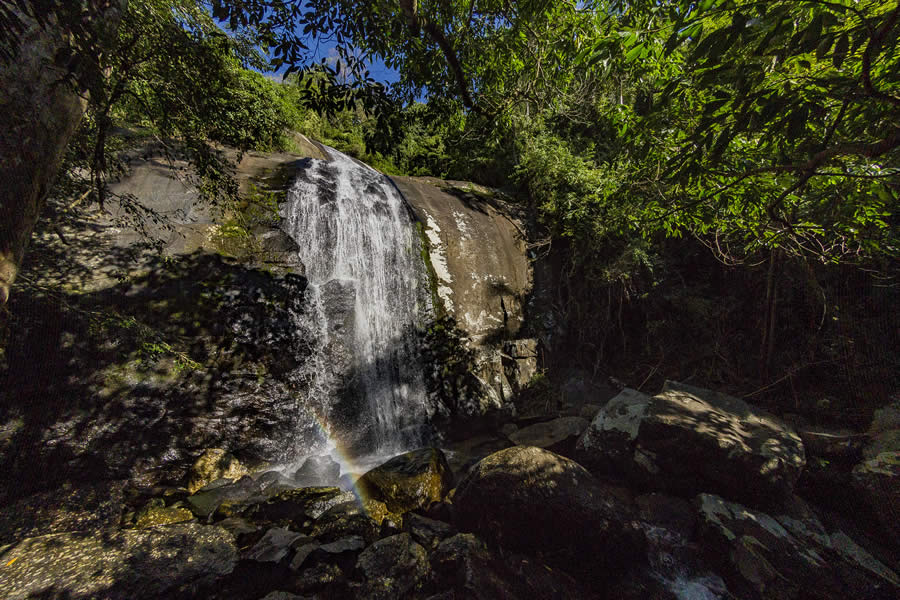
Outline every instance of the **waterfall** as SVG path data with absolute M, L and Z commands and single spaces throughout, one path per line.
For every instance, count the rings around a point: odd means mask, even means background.
M 314 354 L 305 374 L 309 400 L 318 404 L 318 419 L 333 443 L 355 452 L 385 453 L 400 451 L 422 443 L 428 413 L 416 329 L 417 320 L 424 310 L 421 284 L 424 266 L 420 256 L 420 243 L 402 196 L 387 177 L 329 147 L 330 160 L 311 160 L 290 191 L 285 215 L 285 230 L 298 243 L 309 283 L 308 308 L 303 329 L 310 336 Z

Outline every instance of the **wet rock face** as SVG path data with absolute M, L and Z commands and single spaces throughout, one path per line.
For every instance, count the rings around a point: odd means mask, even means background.
M 563 568 L 602 574 L 639 560 L 643 546 L 643 537 L 634 526 L 635 508 L 628 494 L 604 485 L 574 461 L 536 447 L 513 447 L 490 455 L 475 465 L 458 487 L 453 499 L 460 530 L 476 532 L 506 548 L 528 553 L 543 553 Z
M 357 488 L 368 497 L 383 501 L 391 512 L 403 512 L 427 507 L 431 502 L 440 502 L 453 486 L 453 474 L 445 456 L 438 448 L 426 448 L 397 456 L 363 475 L 357 482 Z
M 187 502 L 192 513 L 202 521 L 207 521 L 218 511 L 222 511 L 223 507 L 230 513 L 226 516 L 231 516 L 230 511 L 258 497 L 261 491 L 260 485 L 248 476 L 245 476 L 236 482 L 201 491 L 188 497 Z
M 438 280 L 436 291 L 446 310 L 477 343 L 491 336 L 515 337 L 523 322 L 523 304 L 531 285 L 531 271 L 519 225 L 508 208 L 486 188 L 425 178 L 395 177 L 394 181 L 423 225 L 429 242 L 429 254 Z
M 293 522 L 296 527 L 301 527 L 306 520 L 318 518 L 332 507 L 345 502 L 354 498 L 353 493 L 343 492 L 338 487 L 306 487 L 304 488 L 290 489 L 278 492 L 265 500 L 248 508 L 248 514 L 254 518 L 272 522 L 281 522 L 288 521 Z
M 302 383 L 292 381 L 292 373 L 308 356 L 307 342 L 297 330 L 292 316 L 304 308 L 305 279 L 298 276 L 279 276 L 239 266 L 214 255 L 190 255 L 170 264 L 153 260 L 148 271 L 106 291 L 78 295 L 85 313 L 67 314 L 58 304 L 22 295 L 17 315 L 45 315 L 41 320 L 27 320 L 10 345 L 5 384 L 16 390 L 21 424 L 0 446 L 0 495 L 33 492 L 27 486 L 55 487 L 64 481 L 130 479 L 141 485 L 183 482 L 192 463 L 209 447 L 230 451 L 247 464 L 278 460 L 287 450 L 284 440 L 312 441 L 321 436 L 314 420 L 297 407 L 297 394 L 303 392 Z M 88 314 L 113 315 L 99 325 Z M 48 475 L 45 479 L 26 475 L 37 468 Z M 179 354 L 174 356 L 159 342 L 163 341 Z M 7 477 L 26 485 L 8 485 Z
M 95 531 L 87 533 L 64 533 L 23 540 L 4 554 L 4 565 L 0 580 L 5 598 L 18 600 L 28 597 L 53 597 L 82 598 L 101 597 L 117 599 L 152 598 L 173 596 L 190 586 L 229 574 L 237 562 L 237 550 L 232 536 L 223 529 L 192 524 L 184 524 L 149 530 Z
M 665 489 L 687 494 L 703 491 L 713 491 L 754 504 L 771 504 L 789 496 L 805 464 L 805 452 L 800 438 L 782 421 L 735 398 L 699 388 L 668 381 L 662 393 L 652 398 L 633 390 L 625 390 L 602 409 L 578 443 L 576 457 L 594 470 L 616 472 L 653 489 Z
M 491 190 L 472 184 L 442 181 L 430 178 L 395 177 L 391 178 L 405 198 L 420 225 L 428 256 L 427 261 L 432 272 L 430 282 L 436 317 L 447 316 L 460 330 L 467 349 L 473 351 L 470 370 L 476 380 L 472 386 L 463 386 L 465 398 L 442 398 L 449 410 L 461 418 L 478 417 L 500 410 L 510 403 L 512 394 L 525 385 L 537 370 L 536 340 L 519 338 L 524 320 L 525 301 L 532 287 L 532 271 L 527 252 L 523 226 L 513 207 Z M 430 389 L 448 385 L 437 377 L 428 384 Z

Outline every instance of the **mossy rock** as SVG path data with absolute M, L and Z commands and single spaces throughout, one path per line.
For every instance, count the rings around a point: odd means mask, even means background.
M 378 526 L 373 518 L 368 514 L 368 510 L 357 501 L 348 501 L 334 506 L 329 509 L 316 520 L 310 535 L 323 543 L 330 543 L 349 536 L 360 536 L 368 543 L 374 542 L 378 536 Z
M 194 517 L 193 513 L 187 508 L 182 507 L 148 506 L 137 513 L 135 517 L 135 528 L 140 529 L 144 529 L 157 526 L 191 521 Z
M 425 448 L 400 455 L 369 471 L 357 481 L 357 489 L 367 498 L 384 502 L 390 512 L 400 514 L 413 510 L 429 506 L 432 502 L 441 501 L 453 486 L 453 475 L 445 455 L 438 448 Z
M 364 512 L 380 526 L 386 520 L 393 522 L 398 528 L 402 528 L 404 521 L 404 515 L 390 511 L 385 503 L 381 501 L 368 498 L 362 501 Z
M 215 449 L 207 449 L 197 460 L 192 467 L 187 487 L 189 493 L 193 494 L 211 482 L 223 478 L 237 480 L 250 472 L 232 455 L 223 449 L 217 448 Z

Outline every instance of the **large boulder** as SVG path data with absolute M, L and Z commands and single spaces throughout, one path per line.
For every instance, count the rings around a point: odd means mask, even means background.
M 652 398 L 627 388 L 603 408 L 578 442 L 576 456 L 593 470 L 618 472 L 651 489 L 665 489 L 688 495 L 704 491 L 717 493 L 753 504 L 771 504 L 789 497 L 805 464 L 804 447 L 799 437 L 781 420 L 738 399 L 724 394 L 668 381 L 660 394 Z
M 402 513 L 420 508 L 426 508 L 433 502 L 441 501 L 453 486 L 453 475 L 449 464 L 443 452 L 436 448 L 424 448 L 397 456 L 364 474 L 356 483 L 357 489 L 366 497 L 384 502 L 391 512 Z
M 528 553 L 543 553 L 548 561 L 579 571 L 590 572 L 598 576 L 628 564 L 642 554 L 643 538 L 635 523 L 635 507 L 627 492 L 603 484 L 574 461 L 536 447 L 513 447 L 495 453 L 481 460 L 457 488 L 453 500 L 460 530 L 477 532 L 505 548 Z
M 595 471 L 628 470 L 630 466 L 640 460 L 640 456 L 636 452 L 636 445 L 639 428 L 651 402 L 651 397 L 638 391 L 626 388 L 606 404 L 595 416 L 592 422 L 579 439 L 576 446 L 576 459 L 582 464 Z
M 175 596 L 216 577 L 227 575 L 234 569 L 238 555 L 233 538 L 225 529 L 194 524 L 183 524 L 148 530 L 95 531 L 88 533 L 61 533 L 25 539 L 3 553 L 3 566 L 0 572 L 0 589 L 7 600 L 41 597 L 46 598 L 103 598 L 129 600 L 144 598 L 152 599 Z
M 877 599 L 896 598 L 899 582 L 896 573 L 873 557 L 842 531 L 828 532 L 812 511 L 796 498 L 786 514 L 769 515 L 711 494 L 701 494 L 694 500 L 699 513 L 700 533 L 699 543 L 711 564 L 717 566 L 728 581 L 729 589 L 741 598 L 754 599 L 789 600 L 805 598 L 842 599 L 851 597 Z
M 558 569 L 554 569 L 539 561 L 519 555 L 510 555 L 502 559 L 491 553 L 483 542 L 470 533 L 462 533 L 443 540 L 432 553 L 430 559 L 436 588 L 443 591 L 438 595 L 432 596 L 428 600 L 493 600 L 499 598 L 507 600 L 552 600 L 563 598 L 572 600 L 591 597 L 566 573 Z
M 319 486 L 334 485 L 339 481 L 340 475 L 340 464 L 327 454 L 320 456 L 311 456 L 307 458 L 299 469 L 295 472 L 293 477 L 299 486 L 305 487 L 310 486 Z
M 321 542 L 330 543 L 352 536 L 358 536 L 362 538 L 368 543 L 372 543 L 377 539 L 379 531 L 378 523 L 369 513 L 365 505 L 361 505 L 356 501 L 348 501 L 331 507 L 315 520 L 310 535 Z
M 382 599 L 388 600 L 411 597 L 424 583 L 429 574 L 430 567 L 425 549 L 411 538 L 410 533 L 403 533 L 381 539 L 364 550 L 359 556 L 356 567 L 366 579 L 364 597 L 375 600 Z

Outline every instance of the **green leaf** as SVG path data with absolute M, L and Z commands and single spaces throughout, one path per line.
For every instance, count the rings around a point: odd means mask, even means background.
M 833 35 L 825 35 L 822 39 L 816 49 L 816 58 L 821 61 L 827 54 L 834 42 Z
M 838 40 L 835 46 L 832 61 L 835 68 L 840 69 L 846 57 L 849 46 L 849 36 L 845 31 Z
M 809 109 L 805 104 L 791 113 L 787 119 L 788 126 L 787 131 L 788 137 L 791 141 L 795 141 L 804 133 L 809 113 Z
M 645 47 L 641 44 L 637 44 L 626 53 L 625 60 L 630 63 L 635 61 L 641 54 Z

